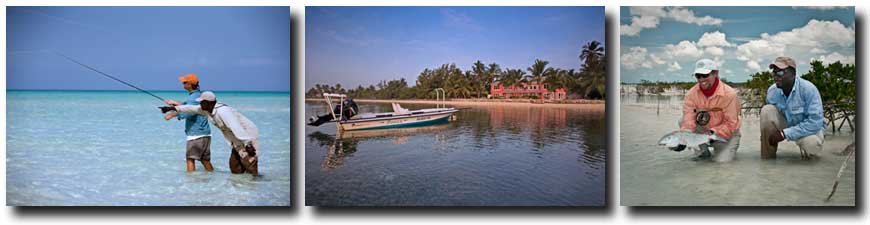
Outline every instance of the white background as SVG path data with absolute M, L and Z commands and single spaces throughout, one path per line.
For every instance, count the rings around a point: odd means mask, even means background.
M 864 66 L 868 60 L 864 58 L 863 49 L 867 39 L 865 35 L 868 1 L 841 1 L 833 0 L 813 2 L 761 1 L 734 0 L 724 1 L 565 1 L 543 0 L 507 1 L 490 0 L 486 1 L 451 0 L 435 1 L 416 0 L 412 1 L 382 0 L 361 1 L 343 0 L 302 1 L 284 0 L 230 1 L 226 0 L 122 1 L 97 0 L 79 1 L 3 1 L 4 6 L 11 5 L 270 5 L 291 7 L 292 68 L 293 124 L 293 173 L 294 207 L 290 208 L 178 207 L 62 207 L 40 208 L 4 207 L 0 212 L 2 216 L 1 224 L 212 224 L 357 224 L 368 225 L 415 224 L 664 224 L 672 225 L 687 224 L 824 224 L 868 224 L 867 208 L 753 207 L 731 208 L 717 207 L 697 208 L 664 208 L 642 209 L 619 206 L 619 127 L 618 98 L 611 98 L 608 103 L 608 196 L 608 207 L 602 208 L 431 208 L 321 209 L 304 206 L 304 117 L 303 113 L 305 20 L 304 5 L 545 5 L 604 5 L 607 18 L 607 52 L 610 58 L 609 96 L 617 96 L 619 51 L 619 7 L 638 5 L 736 5 L 856 5 L 857 42 L 859 77 L 865 74 Z M 4 103 L 0 121 L 4 128 L 0 133 L 3 149 L 1 158 L 5 158 L 6 95 L 4 91 L 0 99 Z M 866 188 L 862 184 L 868 178 L 861 168 L 857 204 L 862 205 Z M 5 54 L 6 11 L 4 7 L 2 29 L 4 40 L 1 48 Z M 2 192 L 5 193 L 5 160 L 2 164 L 3 180 Z M 867 158 L 865 154 L 858 154 L 859 168 Z M 868 102 L 860 90 L 861 108 Z M 4 53 L 1 63 L 5 79 L 6 62 Z M 867 87 L 866 79 L 860 78 L 859 87 Z M 4 78 L 0 84 L 5 89 L 6 83 Z M 865 146 L 859 142 L 859 151 Z M 866 138 L 867 134 L 862 134 L 860 139 Z M 862 121 L 859 127 L 866 127 Z

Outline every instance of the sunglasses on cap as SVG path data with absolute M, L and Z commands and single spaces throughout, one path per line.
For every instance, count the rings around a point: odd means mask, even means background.
M 696 74 L 693 75 L 697 78 L 695 79 L 705 79 L 709 77 L 711 73 L 705 74 L 696 73 Z

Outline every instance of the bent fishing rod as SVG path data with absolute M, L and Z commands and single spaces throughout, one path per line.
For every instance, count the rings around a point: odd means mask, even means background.
M 112 79 L 128 86 L 137 89 L 137 90 L 150 95 L 160 100 L 162 101 L 160 102 L 164 102 L 166 101 L 162 98 L 152 93 L 119 79 L 115 77 L 100 71 L 94 68 L 79 62 L 65 55 L 58 52 L 53 52 L 56 54 L 67 59 L 68 60 L 73 62 L 79 65 L 96 72 L 102 75 Z

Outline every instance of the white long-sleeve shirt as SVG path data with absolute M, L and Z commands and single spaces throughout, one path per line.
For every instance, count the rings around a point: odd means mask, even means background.
M 245 146 L 249 144 L 254 144 L 258 136 L 258 129 L 254 123 L 231 107 L 221 103 L 217 103 L 211 114 L 201 109 L 200 105 L 179 105 L 174 108 L 179 112 L 194 113 L 207 116 L 210 122 L 221 131 L 223 135 L 234 149 L 245 149 Z

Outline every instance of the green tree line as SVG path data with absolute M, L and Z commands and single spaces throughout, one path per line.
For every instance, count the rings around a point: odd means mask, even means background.
M 565 88 L 569 96 L 575 98 L 602 99 L 606 98 L 606 61 L 604 45 L 597 41 L 592 41 L 582 47 L 579 55 L 580 69 L 564 69 L 550 67 L 548 61 L 537 59 L 530 67 L 523 69 L 502 68 L 498 63 L 484 63 L 479 60 L 472 64 L 470 70 L 463 70 L 454 63 L 447 63 L 435 68 L 425 68 L 417 77 L 416 83 L 410 86 L 404 78 L 395 80 L 381 81 L 376 84 L 366 86 L 360 85 L 354 88 L 346 89 L 339 83 L 333 86 L 328 84 L 317 84 L 306 92 L 306 98 L 317 98 L 323 93 L 332 93 L 345 94 L 354 98 L 379 99 L 435 99 L 434 89 L 443 88 L 449 98 L 487 98 L 492 86 L 498 82 L 506 86 L 542 83 L 550 90 Z

